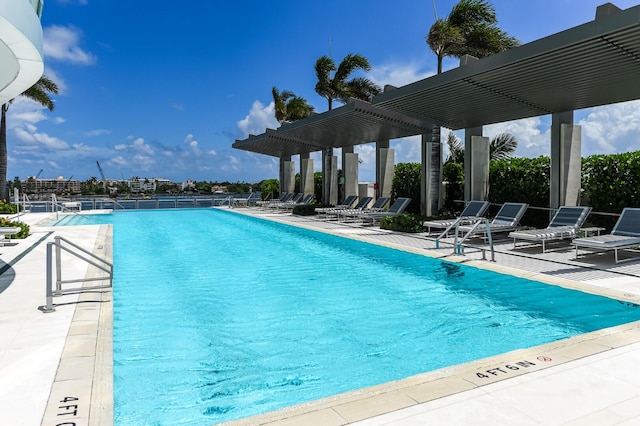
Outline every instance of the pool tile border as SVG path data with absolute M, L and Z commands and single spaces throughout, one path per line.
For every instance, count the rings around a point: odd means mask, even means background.
M 63 350 L 42 421 L 43 426 L 55 425 L 94 426 L 113 425 L 113 373 L 112 320 L 112 290 L 104 290 L 80 293 L 76 299 L 73 317 L 68 331 Z M 92 252 L 100 257 L 113 262 L 112 225 L 101 225 Z M 103 272 L 89 265 L 85 278 L 94 278 L 104 276 Z M 85 287 L 95 285 L 95 281 L 85 283 Z

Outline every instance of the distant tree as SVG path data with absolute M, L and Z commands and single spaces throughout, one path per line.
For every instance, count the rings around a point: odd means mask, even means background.
M 278 198 L 279 192 L 279 183 L 278 179 L 269 179 L 267 180 L 263 180 L 260 184 L 262 199 L 266 200 Z
M 325 56 L 320 57 L 315 64 L 315 71 L 317 79 L 315 90 L 320 96 L 326 98 L 328 102 L 328 110 L 332 109 L 333 101 L 338 100 L 345 103 L 351 98 L 369 101 L 382 90 L 381 88 L 368 79 L 360 77 L 354 78 L 347 80 L 351 74 L 357 70 L 369 71 L 371 68 L 369 62 L 364 56 L 357 54 L 348 54 L 337 67 L 332 58 Z
M 49 95 L 51 93 L 58 94 L 58 87 L 54 82 L 45 76 L 42 76 L 35 84 L 20 95 L 32 100 L 53 111 L 55 106 L 53 101 Z M 9 199 L 6 191 L 7 183 L 6 177 L 7 175 L 7 135 L 6 114 L 10 105 L 13 101 L 13 99 L 1 106 L 0 137 L 0 199 L 5 200 Z
M 295 95 L 292 91 L 284 91 L 280 92 L 275 86 L 272 89 L 272 94 L 274 101 L 274 109 L 275 117 L 280 124 L 296 121 L 308 117 L 315 109 L 307 103 L 306 99 Z

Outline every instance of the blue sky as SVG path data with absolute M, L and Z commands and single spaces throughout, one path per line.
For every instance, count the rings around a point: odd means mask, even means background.
M 45 46 L 45 74 L 58 83 L 62 92 L 55 97 L 56 111 L 48 111 L 24 99 L 16 99 L 8 112 L 8 180 L 36 175 L 42 169 L 41 178 L 67 177 L 82 180 L 100 176 L 95 162 L 99 160 L 107 178 L 160 177 L 177 181 L 255 181 L 277 177 L 277 159 L 230 148 L 234 141 L 278 126 L 273 116 L 271 86 L 296 92 L 322 113 L 327 109 L 326 100 L 315 93 L 314 61 L 329 52 L 338 63 L 347 53 L 360 53 L 369 59 L 373 69 L 366 75 L 380 85 L 401 86 L 435 74 L 436 62 L 424 39 L 435 18 L 431 0 L 371 0 L 275 1 L 254 0 L 235 2 L 188 0 L 168 5 L 150 1 L 95 0 L 47 0 L 42 18 Z M 493 0 L 501 27 L 524 43 L 594 20 L 596 7 L 605 0 Z M 640 103 L 633 102 L 575 112 L 575 123 L 583 125 L 583 155 L 635 151 L 640 133 Z M 548 116 L 484 127 L 488 137 L 507 130 L 519 139 L 518 156 L 548 155 Z M 419 161 L 419 143 L 416 137 L 392 142 L 397 162 Z M 361 157 L 360 181 L 372 181 L 374 175 L 373 146 L 369 144 L 356 148 Z M 438 17 L 446 17 L 455 0 L 436 0 Z M 617 0 L 613 2 L 622 9 L 634 6 L 637 1 Z M 457 60 L 445 61 L 445 69 L 457 66 Z

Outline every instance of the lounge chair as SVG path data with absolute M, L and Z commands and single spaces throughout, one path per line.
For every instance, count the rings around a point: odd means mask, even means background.
M 543 229 L 522 230 L 510 232 L 509 237 L 514 238 L 514 250 L 516 247 L 517 240 L 525 240 L 532 243 L 542 243 L 542 253 L 546 252 L 546 242 L 551 241 L 556 241 L 575 238 L 591 210 L 591 207 L 573 207 L 561 206 L 552 219 L 547 228 Z
M 339 220 L 341 216 L 345 217 L 350 214 L 361 213 L 365 210 L 370 203 L 373 197 L 362 197 L 358 202 L 353 208 L 342 209 L 338 209 L 334 211 L 328 212 L 328 216 L 335 216 Z
M 578 258 L 578 250 L 580 247 L 602 251 L 614 251 L 614 255 L 615 263 L 623 262 L 618 258 L 618 250 L 622 250 L 637 246 L 640 246 L 640 208 L 625 208 L 622 212 L 610 234 L 579 238 L 573 240 L 571 244 L 576 247 L 576 261 Z M 635 259 L 625 259 L 629 261 Z
M 285 201 L 280 201 L 267 204 L 266 207 L 270 208 L 274 208 L 277 209 L 285 205 L 292 204 L 294 204 L 300 202 L 304 196 L 304 194 L 302 193 L 298 193 L 288 199 L 283 200 Z
M 491 234 L 516 230 L 521 219 L 529 205 L 525 203 L 504 203 L 493 220 L 489 224 L 489 231 Z M 473 225 L 465 225 L 458 227 L 459 231 L 465 233 L 463 240 L 470 236 L 480 234 L 485 238 L 487 233 L 487 228 L 483 223 L 485 219 L 477 219 Z
M 292 202 L 279 203 L 281 204 L 276 205 L 276 207 L 280 212 L 280 210 L 285 211 L 292 211 L 296 206 L 305 205 L 309 204 L 313 198 L 315 194 L 308 194 L 301 197 L 303 198 L 296 202 L 290 201 Z
M 348 221 L 351 219 L 357 219 L 362 213 L 382 212 L 389 202 L 391 198 L 387 197 L 379 197 L 372 206 L 371 208 L 364 208 L 360 210 L 350 209 L 345 209 L 339 212 L 339 220 L 341 217 L 343 221 Z
M 333 207 L 328 207 L 316 208 L 315 211 L 320 219 L 323 214 L 326 216 L 328 212 L 331 212 L 340 209 L 346 209 L 351 208 L 358 198 L 359 197 L 355 195 L 351 195 L 346 197 L 342 203 L 337 205 Z
M 424 221 L 422 226 L 427 227 L 427 232 L 431 233 L 431 228 L 440 229 L 446 229 L 452 227 L 457 221 L 459 225 L 464 225 L 472 223 L 479 217 L 484 215 L 490 204 L 488 201 L 470 201 L 457 218 L 437 220 Z
M 18 227 L 0 227 L 0 246 L 4 246 L 10 240 L 6 237 L 9 235 L 19 234 L 22 230 L 22 228 Z
M 373 226 L 381 219 L 385 217 L 394 216 L 402 214 L 411 201 L 411 198 L 398 197 L 396 200 L 387 211 L 382 211 L 362 213 L 358 215 L 358 218 L 362 220 L 364 224 L 370 222 Z
M 260 206 L 265 207 L 273 203 L 284 202 L 290 200 L 296 194 L 292 193 L 282 193 L 279 198 L 275 199 L 262 201 L 258 201 L 256 204 Z

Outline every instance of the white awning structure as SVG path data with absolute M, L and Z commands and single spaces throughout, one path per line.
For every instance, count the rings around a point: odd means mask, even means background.
M 42 28 L 38 13 L 41 8 L 42 2 L 32 2 L 25 0 L 0 0 L 0 104 L 3 104 L 24 92 L 40 79 L 44 69 Z

